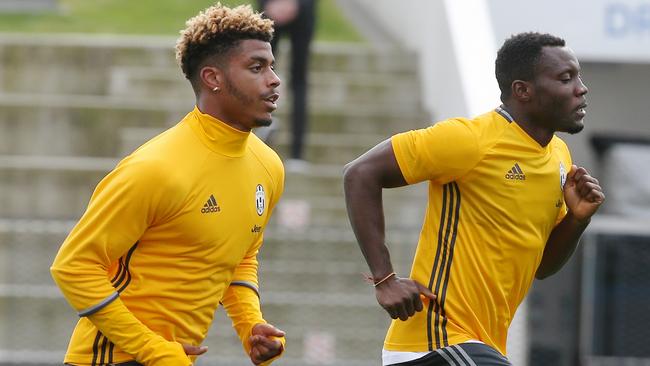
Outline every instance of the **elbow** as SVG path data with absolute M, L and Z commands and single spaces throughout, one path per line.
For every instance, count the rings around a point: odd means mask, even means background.
M 50 274 L 54 281 L 57 285 L 63 281 L 63 273 L 61 265 L 55 260 L 51 267 L 50 268 Z
M 362 160 L 357 159 L 345 165 L 343 169 L 343 184 L 344 192 L 346 195 L 353 191 L 357 192 L 361 189 L 367 190 L 378 185 L 378 181 L 371 166 Z
M 539 280 L 543 280 L 550 276 L 552 274 L 548 267 L 549 267 L 547 261 L 546 263 L 544 259 L 548 259 L 544 257 L 543 256 L 541 261 L 538 265 L 537 269 L 535 273 L 535 279 Z
M 350 187 L 351 183 L 355 181 L 357 179 L 358 171 L 358 163 L 357 165 L 355 160 L 346 164 L 343 169 L 343 178 L 344 190 L 346 190 Z
M 356 168 L 357 167 L 356 160 L 354 160 L 344 165 L 343 170 L 343 175 L 344 179 L 354 172 L 354 171 Z
M 556 270 L 542 268 L 541 265 L 537 270 L 535 274 L 535 278 L 538 280 L 543 280 L 551 276 L 558 271 Z
M 50 274 L 56 284 L 60 287 L 62 283 L 64 283 L 70 279 L 70 273 L 75 273 L 69 269 L 70 265 L 67 260 L 63 256 L 57 255 L 52 264 L 50 268 Z
M 59 289 L 63 288 L 65 285 L 66 281 L 66 277 L 60 267 L 53 266 L 51 267 L 50 268 L 50 274 L 54 282 Z

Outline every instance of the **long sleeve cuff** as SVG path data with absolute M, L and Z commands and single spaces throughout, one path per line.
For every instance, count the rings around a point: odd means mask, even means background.
M 252 287 L 248 285 L 232 285 L 227 289 L 222 301 L 223 305 L 228 315 L 232 322 L 233 327 L 236 331 L 242 343 L 242 346 L 248 355 L 250 352 L 249 338 L 251 334 L 253 326 L 260 323 L 266 323 L 262 316 L 258 294 L 256 290 L 256 286 Z
M 82 310 L 78 312 L 78 316 L 80 317 L 84 317 L 89 316 L 97 312 L 115 300 L 119 297 L 119 293 L 118 292 L 114 292 L 114 293 L 110 295 L 103 300 L 97 304 Z
M 161 366 L 166 365 L 191 366 L 192 362 L 185 353 L 180 343 L 169 341 L 152 331 L 135 317 L 118 298 L 111 302 L 87 318 L 112 342 L 123 351 L 134 356 L 137 362 L 147 365 L 156 365 Z

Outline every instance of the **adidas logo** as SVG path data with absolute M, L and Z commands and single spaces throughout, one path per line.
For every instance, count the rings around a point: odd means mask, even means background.
M 513 167 L 505 174 L 505 178 L 507 179 L 514 180 L 524 180 L 526 179 L 525 175 L 518 164 L 519 163 L 515 163 Z
M 210 197 L 204 205 L 202 209 L 201 208 L 201 213 L 207 213 L 220 212 L 220 208 L 217 203 L 216 200 L 213 195 L 210 195 Z

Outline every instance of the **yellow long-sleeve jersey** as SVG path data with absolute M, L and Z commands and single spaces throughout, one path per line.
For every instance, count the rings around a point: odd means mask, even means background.
M 65 359 L 66 364 L 99 365 L 135 360 L 146 365 L 190 365 L 193 360 L 185 355 L 181 344 L 200 345 L 206 335 L 219 302 L 223 303 L 247 352 L 252 326 L 263 322 L 257 290 L 257 254 L 262 242 L 264 229 L 284 187 L 284 171 L 278 155 L 253 134 L 239 131 L 195 108 L 178 124 L 148 142 L 123 160 L 98 185 L 83 216 L 64 242 L 51 268 L 52 275 L 66 298 L 81 317 L 73 333 Z
M 500 108 L 473 119 L 453 119 L 440 122 L 428 128 L 392 136 L 392 144 L 400 168 L 408 184 L 429 180 L 429 200 L 410 277 L 428 287 L 438 296 L 436 302 L 428 302 L 426 308 L 406 321 L 393 320 L 384 345 L 386 350 L 424 352 L 472 340 L 479 340 L 506 354 L 507 331 L 517 308 L 529 290 L 542 257 L 550 233 L 566 214 L 563 192 L 563 185 L 572 163 L 568 147 L 555 135 L 548 145 L 542 147 L 514 122 L 506 112 Z

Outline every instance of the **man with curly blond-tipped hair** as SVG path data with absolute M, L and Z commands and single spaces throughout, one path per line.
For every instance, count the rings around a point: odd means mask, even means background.
M 80 319 L 73 333 L 65 359 L 67 365 L 191 365 L 196 357 L 208 351 L 202 344 L 219 303 L 223 304 L 253 364 L 269 364 L 284 351 L 284 332 L 267 323 L 261 315 L 257 276 L 257 256 L 271 212 L 281 196 L 284 185 L 284 171 L 278 155 L 250 132 L 252 128 L 269 124 L 279 96 L 277 91 L 280 81 L 274 71 L 274 59 L 269 42 L 273 36 L 272 21 L 264 19 L 248 5 L 231 9 L 217 3 L 188 21 L 176 45 L 177 60 L 196 94 L 196 106 L 176 125 L 143 145 L 124 159 L 98 185 L 83 216 L 63 244 L 51 268 L 52 275 L 70 304 L 78 311 Z

